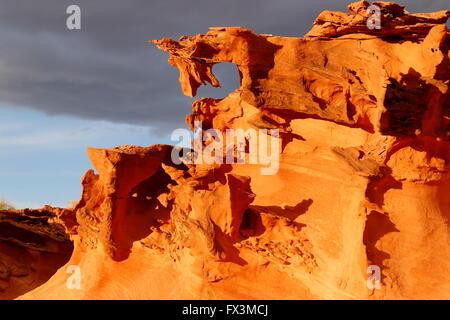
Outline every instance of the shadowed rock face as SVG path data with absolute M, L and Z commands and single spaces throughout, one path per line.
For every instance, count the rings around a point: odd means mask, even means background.
M 63 211 L 68 212 L 68 210 L 63 210 L 47 207 L 42 210 L 0 211 L 0 299 L 10 299 L 21 295 L 43 284 L 62 266 L 69 260 L 73 250 L 73 246 L 62 224 L 57 222 L 57 214 Z
M 381 10 L 381 30 L 367 29 L 368 3 L 363 1 L 349 5 L 350 14 L 326 11 L 320 15 L 305 38 L 288 38 L 254 34 L 251 30 L 240 28 L 211 28 L 208 33 L 176 40 L 165 39 L 152 42 L 170 54 L 169 63 L 180 70 L 180 82 L 184 95 L 195 96 L 198 87 L 207 83 L 220 86 L 212 71 L 215 63 L 228 62 L 236 64 L 241 80 L 241 87 L 224 99 L 201 98 L 194 103 L 186 121 L 193 130 L 197 121 L 201 121 L 204 129 L 279 129 L 281 143 L 280 166 L 276 175 L 262 175 L 258 164 L 174 164 L 171 154 L 174 147 L 163 145 L 145 147 L 125 146 L 112 149 L 89 149 L 88 154 L 97 172 L 90 170 L 84 175 L 82 198 L 73 211 L 57 215 L 76 246 L 68 264 L 80 266 L 83 281 L 80 290 L 68 290 L 65 285 L 68 276 L 63 267 L 44 285 L 26 294 L 22 298 L 229 299 L 448 299 L 450 290 L 449 200 L 450 174 L 449 33 L 444 24 L 450 13 L 410 14 L 396 3 L 376 2 Z M 366 268 L 374 264 L 381 269 L 381 289 L 368 289 Z M 17 242 L 29 236 L 25 233 L 17 233 Z M 32 238 L 36 246 L 42 242 L 40 238 Z

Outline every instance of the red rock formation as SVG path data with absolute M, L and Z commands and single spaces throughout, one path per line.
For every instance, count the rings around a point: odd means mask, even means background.
M 180 84 L 185 95 L 194 96 L 198 87 L 207 83 L 217 87 L 219 83 L 213 74 L 213 66 L 221 61 L 236 64 L 241 80 L 241 87 L 224 99 L 202 98 L 193 103 L 193 112 L 186 120 L 193 130 L 197 121 L 201 121 L 204 129 L 279 129 L 282 145 L 279 170 L 275 175 L 261 175 L 259 164 L 173 164 L 171 146 L 157 145 L 145 148 L 128 146 L 105 150 L 89 149 L 89 155 L 97 172 L 88 171 L 83 179 L 83 196 L 75 208 L 77 224 L 69 213 L 63 219 L 76 247 L 68 265 L 80 266 L 82 282 L 81 290 L 69 290 L 65 285 L 68 275 L 63 267 L 45 284 L 21 297 L 25 299 L 41 298 L 212 299 L 450 299 L 450 172 L 449 33 L 444 24 L 450 11 L 427 14 L 410 14 L 395 3 L 375 2 L 381 9 L 381 29 L 368 29 L 368 3 L 363 1 L 349 5 L 350 14 L 326 11 L 320 15 L 305 38 L 289 38 L 256 34 L 244 28 L 213 28 L 206 34 L 174 40 L 152 41 L 170 54 L 169 62 L 180 70 Z M 381 288 L 367 288 L 367 267 L 377 265 L 381 271 Z
M 63 226 L 58 221 L 58 217 L 65 215 L 70 211 L 46 207 L 44 209 L 38 210 L 0 211 L 0 299 L 8 299 L 15 298 L 43 284 L 62 266 L 68 261 L 72 253 L 73 246 L 67 235 Z

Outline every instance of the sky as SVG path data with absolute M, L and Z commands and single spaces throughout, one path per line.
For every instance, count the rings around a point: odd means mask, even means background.
M 282 36 L 301 37 L 309 30 L 318 14 L 324 10 L 346 11 L 346 5 L 352 1 L 322 0 L 307 1 L 299 0 L 230 0 L 222 1 L 198 0 L 0 0 L 0 198 L 9 202 L 18 208 L 30 207 L 37 208 L 46 204 L 65 207 L 69 201 L 78 200 L 81 193 L 80 180 L 86 170 L 92 168 L 85 151 L 87 147 L 108 148 L 123 144 L 147 146 L 157 143 L 172 143 L 168 137 L 175 128 L 185 128 L 184 119 L 189 112 L 194 99 L 183 96 L 178 83 L 178 71 L 167 63 L 167 55 L 146 41 L 167 37 L 177 39 L 181 36 L 207 32 L 209 26 L 240 26 L 250 28 L 259 33 L 267 33 Z M 214 66 L 214 71 L 222 85 L 222 89 L 201 87 L 196 98 L 204 96 L 222 98 L 240 86 L 237 70 L 229 63 Z M 449 9 L 448 0 L 399 0 L 409 12 L 429 12 Z M 68 30 L 66 26 L 66 9 L 71 3 L 81 7 L 81 30 Z

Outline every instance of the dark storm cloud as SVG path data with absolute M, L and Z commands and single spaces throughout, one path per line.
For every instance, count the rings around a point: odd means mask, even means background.
M 252 28 L 257 32 L 286 36 L 301 36 L 309 30 L 316 16 L 324 9 L 345 11 L 347 1 L 317 0 L 311 1 L 289 0 L 268 1 L 264 0 L 229 0 L 223 1 L 199 0 L 67 0 L 0 0 L 0 104 L 33 108 L 51 115 L 60 114 L 134 124 L 146 124 L 154 127 L 167 129 L 173 126 L 179 126 L 190 109 L 191 99 L 182 96 L 178 82 L 178 71 L 166 64 L 167 56 L 145 41 L 152 39 L 172 38 L 206 32 L 209 26 L 240 26 Z M 224 86 L 223 90 L 215 89 L 201 89 L 198 94 L 206 96 L 222 96 L 238 87 L 237 71 L 226 66 L 215 66 L 215 71 Z M 448 9 L 447 0 L 437 1 L 411 1 L 400 2 L 411 12 L 425 12 Z M 71 4 L 78 4 L 82 11 L 82 31 L 68 31 L 66 27 L 66 7 Z

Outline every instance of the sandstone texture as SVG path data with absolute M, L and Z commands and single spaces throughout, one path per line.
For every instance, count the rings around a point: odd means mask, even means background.
M 69 238 L 63 225 L 59 223 L 59 216 L 66 214 L 70 210 L 46 207 L 39 210 L 22 210 L 18 211 L 10 210 L 0 210 L 0 299 L 11 299 L 27 292 L 43 284 L 61 267 L 70 259 L 73 249 L 73 245 Z
M 450 34 L 445 25 L 450 11 L 422 14 L 409 14 L 404 7 L 392 2 L 374 2 L 381 10 L 381 29 L 369 29 L 366 23 L 370 16 L 367 1 L 349 4 L 349 13 L 324 11 L 320 14 L 309 33 L 303 39 L 256 34 L 250 30 L 237 27 L 211 28 L 207 33 L 175 40 L 167 39 L 151 41 L 169 54 L 169 63 L 179 69 L 183 94 L 193 97 L 200 85 L 221 86 L 213 73 L 214 64 L 226 62 L 236 65 L 241 87 L 223 99 L 201 98 L 194 102 L 186 121 L 193 131 L 197 121 L 206 129 L 278 129 L 281 144 L 279 169 L 275 175 L 261 175 L 261 164 L 175 164 L 171 156 L 174 146 L 156 145 L 148 147 L 124 146 L 111 149 L 88 149 L 94 169 L 84 174 L 82 198 L 73 209 L 55 209 L 53 225 L 48 214 L 0 212 L 0 227 L 14 236 L 6 238 L 0 230 L 0 262 L 0 291 L 11 292 L 5 298 L 39 299 L 450 299 L 450 55 Z M 67 288 L 67 266 L 80 266 L 82 287 L 78 290 Z M 368 266 L 378 266 L 381 272 L 381 287 L 368 288 Z M 18 262 L 36 273 L 24 275 L 12 267 Z M 58 271 L 39 288 L 50 267 Z M 25 250 L 30 257 L 27 261 L 13 250 Z M 67 236 L 73 241 L 74 249 L 67 245 Z M 68 252 L 71 261 L 62 261 Z M 28 293 L 22 292 L 27 281 Z

